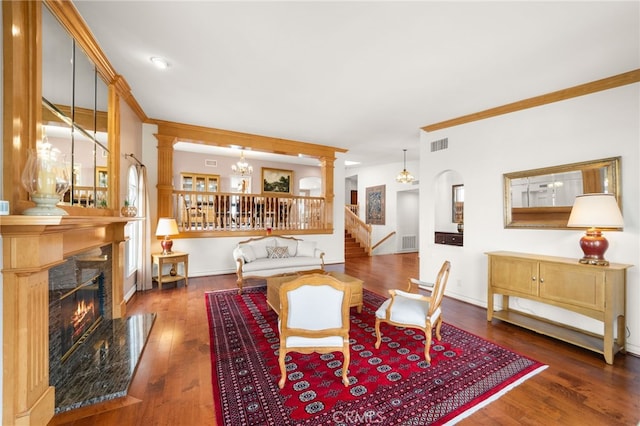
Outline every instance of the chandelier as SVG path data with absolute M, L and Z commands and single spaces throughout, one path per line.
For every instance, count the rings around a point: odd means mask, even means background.
M 253 167 L 245 160 L 243 151 L 241 151 L 241 153 L 240 160 L 235 164 L 231 166 L 233 173 L 237 174 L 241 176 L 251 175 L 253 171 Z
M 396 181 L 400 183 L 404 183 L 404 184 L 413 182 L 416 178 L 410 173 L 406 170 L 406 149 L 403 149 L 404 153 L 404 167 L 402 172 L 400 172 L 396 178 Z

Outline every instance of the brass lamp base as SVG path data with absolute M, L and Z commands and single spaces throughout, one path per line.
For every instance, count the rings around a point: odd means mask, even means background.
M 587 230 L 585 235 L 580 239 L 580 246 L 583 250 L 584 256 L 578 263 L 601 266 L 608 266 L 609 262 L 604 259 L 604 254 L 608 248 L 609 244 L 605 237 L 602 234 L 600 229 L 596 228 L 591 228 Z
M 172 251 L 173 241 L 167 237 L 165 237 L 165 239 L 160 241 L 161 246 L 163 250 L 162 253 L 163 255 L 172 254 Z
M 609 261 L 602 259 L 603 260 L 587 258 L 583 258 L 579 260 L 579 263 L 584 264 L 600 266 L 609 266 Z

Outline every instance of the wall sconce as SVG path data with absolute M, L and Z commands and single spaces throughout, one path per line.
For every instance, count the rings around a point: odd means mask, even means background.
M 170 238 L 171 235 L 178 235 L 179 233 L 176 221 L 172 218 L 160 218 L 157 227 L 156 232 L 156 236 L 164 236 L 164 239 L 160 243 L 163 250 L 162 255 L 172 254 L 172 248 L 173 242 Z
M 596 194 L 585 194 L 576 197 L 567 225 L 569 227 L 584 227 L 588 228 L 585 235 L 580 239 L 580 246 L 583 250 L 584 256 L 579 262 L 585 264 L 604 266 L 610 265 L 608 261 L 604 259 L 604 255 L 609 245 L 600 228 L 623 228 L 623 218 L 616 199 L 613 194 L 598 193 Z

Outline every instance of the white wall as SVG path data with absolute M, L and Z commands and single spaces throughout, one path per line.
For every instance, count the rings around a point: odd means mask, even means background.
M 127 197 L 128 189 L 127 185 L 129 168 L 132 164 L 136 164 L 133 160 L 125 158 L 125 154 L 129 154 L 133 153 L 137 158 L 141 158 L 142 146 L 142 122 L 136 114 L 125 101 L 121 97 L 120 102 L 120 173 L 119 180 L 120 184 L 119 191 L 119 199 L 120 205 L 124 205 L 124 201 Z M 126 269 L 123 279 L 123 294 L 126 296 L 135 292 L 137 274 L 127 275 Z M 133 225 L 131 222 L 124 230 L 127 234 Z
M 584 231 L 569 230 L 505 229 L 503 223 L 503 190 L 502 177 L 504 173 L 610 157 L 621 156 L 622 201 L 625 224 L 623 232 L 606 232 L 610 245 L 606 255 L 609 261 L 636 265 L 627 271 L 627 351 L 640 354 L 640 257 L 639 227 L 640 207 L 639 169 L 640 163 L 640 83 L 622 87 L 438 131 L 421 134 L 420 211 L 422 235 L 432 235 L 435 227 L 433 204 L 440 175 L 449 169 L 461 173 L 465 186 L 465 220 L 464 247 L 452 247 L 433 244 L 433 238 L 422 238 L 420 246 L 420 274 L 422 279 L 433 278 L 444 259 L 451 260 L 452 266 L 447 295 L 486 307 L 487 295 L 487 262 L 485 251 L 504 250 L 576 258 L 583 257 L 578 242 Z M 536 315 L 545 316 L 602 334 L 600 323 L 576 314 L 519 299 L 519 306 Z M 449 142 L 449 149 L 430 153 L 430 142 L 447 137 Z
M 416 189 L 398 191 L 396 194 L 397 229 L 396 248 L 396 252 L 416 252 L 419 245 L 419 192 L 416 186 L 411 187 Z M 415 249 L 408 248 L 403 250 L 402 243 L 403 236 L 416 236 L 416 244 Z
M 357 175 L 359 215 L 360 219 L 366 222 L 366 188 L 374 186 L 385 185 L 385 225 L 372 225 L 372 241 L 374 245 L 392 232 L 398 232 L 375 249 L 374 255 L 397 253 L 399 246 L 400 248 L 398 227 L 399 221 L 397 205 L 398 199 L 398 192 L 418 188 L 418 185 L 397 183 L 395 179 L 398 174 L 404 167 L 403 162 L 399 162 L 369 167 L 363 167 L 351 168 L 347 171 L 350 176 Z M 418 167 L 418 162 L 408 160 L 406 169 L 417 177 Z M 416 219 L 418 214 L 416 210 Z
M 235 273 L 235 265 L 232 255 L 233 248 L 241 241 L 248 237 L 216 237 L 214 238 L 173 238 L 174 242 L 173 249 L 189 253 L 189 276 L 202 276 Z M 334 187 L 334 230 L 332 234 L 314 234 L 301 236 L 304 240 L 316 241 L 319 247 L 325 251 L 325 263 L 344 263 L 344 205 L 339 201 L 344 199 L 344 186 L 337 183 Z M 157 208 L 157 140 L 154 135 L 157 131 L 157 126 L 146 124 L 143 127 L 143 161 L 148 167 L 151 210 L 155 212 Z M 344 155 L 337 152 L 334 171 L 334 182 L 344 182 Z M 159 240 L 152 238 L 152 252 L 161 251 Z M 154 217 L 152 221 L 152 233 L 154 233 L 158 218 Z M 260 175 L 260 169 L 254 169 L 254 174 Z

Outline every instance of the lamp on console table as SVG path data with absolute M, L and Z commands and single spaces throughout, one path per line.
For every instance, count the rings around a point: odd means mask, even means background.
M 156 232 L 156 236 L 164 236 L 164 240 L 161 240 L 161 246 L 163 250 L 162 255 L 172 254 L 172 248 L 173 242 L 170 238 L 170 236 L 179 234 L 178 228 L 175 219 L 171 218 L 160 218 L 157 227 Z
M 622 228 L 624 223 L 622 215 L 615 196 L 613 194 L 597 193 L 577 196 L 574 203 L 567 225 L 569 227 L 584 227 L 588 228 L 585 235 L 581 238 L 580 243 L 584 256 L 579 262 L 585 264 L 604 266 L 610 265 L 608 261 L 604 259 L 604 254 L 609 245 L 607 240 L 602 234 L 601 228 Z

